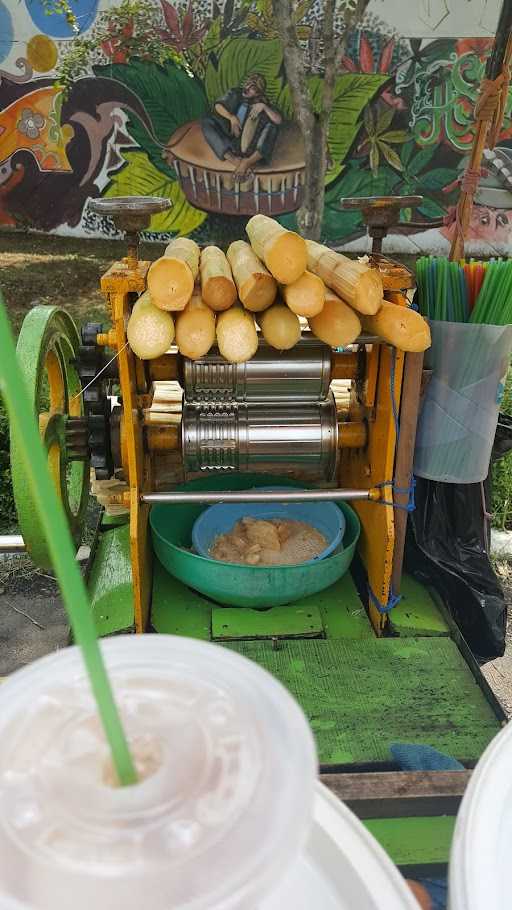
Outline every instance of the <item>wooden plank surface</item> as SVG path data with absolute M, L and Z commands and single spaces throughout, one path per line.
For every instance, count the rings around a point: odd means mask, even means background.
M 320 761 L 324 765 L 357 766 L 380 766 L 391 763 L 390 744 L 401 742 L 430 745 L 468 765 L 476 761 L 501 726 L 454 643 L 442 637 L 354 640 L 307 640 L 283 641 L 278 651 L 272 649 L 272 643 L 253 641 L 224 645 L 256 661 L 284 683 L 303 707 L 316 738 Z
M 470 779 L 471 771 L 455 771 L 399 772 L 328 773 L 321 775 L 321 781 L 361 819 L 453 815 L 457 813 L 462 797 Z
M 217 641 L 243 639 L 315 637 L 323 636 L 324 628 L 319 608 L 311 604 L 307 606 L 292 605 L 280 606 L 265 610 L 229 607 L 212 607 L 212 638 Z
M 296 603 L 302 607 L 316 605 L 321 613 L 326 637 L 338 639 L 374 639 L 375 635 L 365 609 L 359 597 L 353 580 L 350 573 L 346 574 L 329 588 L 301 600 Z
M 401 593 L 402 600 L 394 609 L 391 614 L 390 620 L 393 631 L 403 637 L 432 636 L 450 636 L 450 630 L 446 621 L 426 588 L 410 575 L 404 574 L 402 578 Z
M 211 603 L 195 592 L 185 586 L 166 571 L 155 556 L 154 563 L 152 602 L 150 624 L 160 633 L 184 636 L 204 640 L 211 640 Z
M 378 841 L 404 875 L 409 877 L 426 875 L 432 877 L 440 876 L 446 874 L 455 824 L 455 817 L 450 816 L 430 817 L 377 819 L 366 820 L 362 823 Z

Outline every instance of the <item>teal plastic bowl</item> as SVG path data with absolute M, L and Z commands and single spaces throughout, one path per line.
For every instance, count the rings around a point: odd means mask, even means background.
M 214 542 L 218 536 L 232 530 L 236 523 L 241 519 L 248 516 L 258 519 L 270 520 L 274 519 L 285 520 L 294 520 L 306 523 L 320 532 L 325 537 L 327 544 L 323 551 L 312 559 L 303 561 L 302 565 L 328 557 L 341 546 L 345 527 L 345 519 L 343 513 L 334 502 L 303 502 L 291 503 L 268 502 L 264 503 L 218 503 L 204 510 L 195 521 L 192 531 L 192 543 L 194 551 L 198 554 L 207 557 Z M 275 491 L 283 488 L 265 487 L 265 491 Z
M 360 532 L 360 524 L 356 514 L 350 506 L 341 502 L 336 504 L 343 513 L 346 524 L 342 550 L 324 559 L 301 565 L 270 567 L 249 566 L 219 562 L 191 552 L 192 529 L 197 518 L 209 506 L 201 504 L 157 504 L 151 509 L 150 520 L 154 550 L 160 562 L 168 572 L 192 589 L 223 605 L 246 607 L 261 609 L 286 604 L 318 592 L 330 586 L 347 572 L 353 559 Z M 304 486 L 284 478 L 265 475 L 230 474 L 214 477 L 210 476 L 181 485 L 177 489 L 182 491 L 221 490 L 245 490 L 255 487 L 282 486 L 300 488 Z

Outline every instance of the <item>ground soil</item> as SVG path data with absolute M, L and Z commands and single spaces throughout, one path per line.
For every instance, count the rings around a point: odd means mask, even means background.
M 79 325 L 86 321 L 101 322 L 106 320 L 104 299 L 99 287 L 99 279 L 112 262 L 123 257 L 126 247 L 123 241 L 90 240 L 14 232 L 0 232 L 0 286 L 6 302 L 15 333 L 19 331 L 24 316 L 35 304 L 56 305 L 66 308 Z M 156 259 L 163 249 L 163 244 L 142 244 L 141 249 L 141 258 Z

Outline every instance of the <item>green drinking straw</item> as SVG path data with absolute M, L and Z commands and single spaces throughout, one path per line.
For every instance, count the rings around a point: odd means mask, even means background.
M 75 639 L 80 647 L 105 734 L 111 750 L 113 763 L 121 786 L 136 783 L 137 776 L 98 642 L 93 616 L 83 580 L 77 562 L 63 510 L 48 472 L 45 453 L 36 425 L 25 386 L 25 381 L 17 361 L 14 343 L 3 299 L 0 292 L 0 391 L 9 412 L 11 433 L 15 433 L 27 479 L 39 519 L 45 534 L 54 567 Z

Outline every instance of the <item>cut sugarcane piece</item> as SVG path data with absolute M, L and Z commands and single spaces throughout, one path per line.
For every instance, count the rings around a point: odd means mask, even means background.
M 378 270 L 371 268 L 366 264 L 349 258 L 313 241 L 306 241 L 308 256 L 308 269 L 313 272 L 323 280 L 326 285 L 338 294 L 340 298 L 361 313 L 372 315 L 378 311 L 381 305 L 383 297 L 383 286 L 381 277 Z
M 362 316 L 363 329 L 378 336 L 383 340 L 403 351 L 410 352 L 421 352 L 427 350 L 431 344 L 430 328 L 424 318 L 417 312 L 404 306 L 384 301 L 378 313 L 371 316 Z
M 276 302 L 273 306 L 266 310 L 257 317 L 264 338 L 269 345 L 276 349 L 281 351 L 290 349 L 296 345 L 301 337 L 301 327 L 299 319 L 297 315 L 291 311 L 287 305 L 281 302 Z
M 237 296 L 237 290 L 233 280 L 231 268 L 225 255 L 221 249 L 215 246 L 207 246 L 201 251 L 200 268 L 202 300 L 213 310 L 222 311 L 227 309 L 235 303 Z
M 174 324 L 172 316 L 167 312 L 155 306 L 152 301 L 149 291 L 145 291 L 137 300 L 128 321 L 127 330 L 127 339 L 131 349 L 136 356 L 143 360 L 153 359 L 162 356 L 170 347 L 174 338 Z
M 216 335 L 215 322 L 215 315 L 209 306 L 205 304 L 201 296 L 199 288 L 196 289 L 186 308 L 176 317 L 176 343 L 181 354 L 193 360 L 198 359 L 206 355 L 214 343 Z
M 176 238 L 166 246 L 165 255 L 153 262 L 149 269 L 147 277 L 147 284 L 154 304 L 164 310 L 177 311 L 183 310 L 191 298 L 194 289 L 194 285 L 199 269 L 199 247 L 195 242 L 187 238 Z
M 305 240 L 296 233 L 285 229 L 275 220 L 267 216 L 259 214 L 254 216 L 249 220 L 246 229 L 252 247 L 257 256 L 261 259 L 278 282 L 282 284 L 290 284 L 296 281 L 304 272 L 307 266 L 307 250 Z
M 361 322 L 356 311 L 343 301 L 329 289 L 326 289 L 324 307 L 320 313 L 309 318 L 309 325 L 313 334 L 326 344 L 334 348 L 344 347 L 354 342 L 361 332 Z
M 299 316 L 303 316 L 309 318 L 320 313 L 324 307 L 325 297 L 325 286 L 322 280 L 312 272 L 306 271 L 294 283 L 282 286 L 281 291 L 283 297 L 290 310 Z
M 240 299 L 245 308 L 253 312 L 258 312 L 264 310 L 274 302 L 277 292 L 277 284 L 273 277 L 256 255 L 249 244 L 242 240 L 231 243 L 227 251 L 227 258 L 231 268 Z
M 258 347 L 258 337 L 253 315 L 237 304 L 228 310 L 221 312 L 217 318 L 216 332 L 219 351 L 226 360 L 233 363 L 241 363 L 251 359 L 254 355 Z

